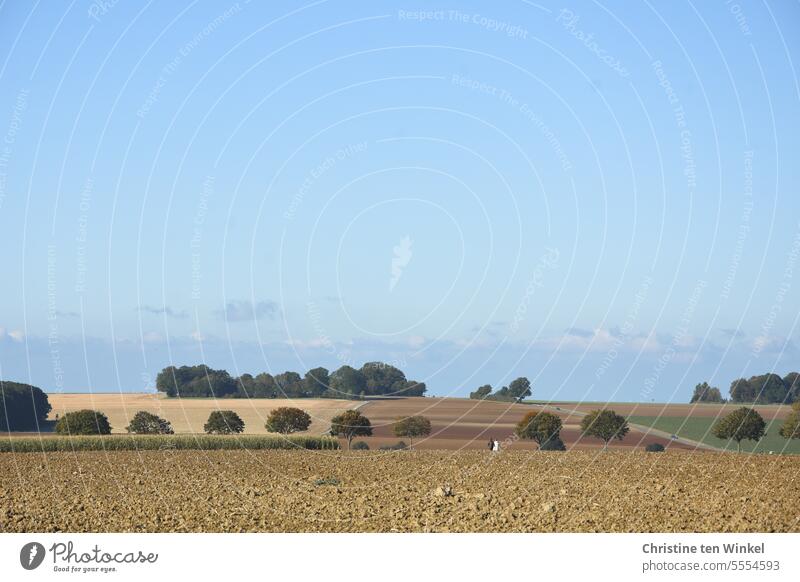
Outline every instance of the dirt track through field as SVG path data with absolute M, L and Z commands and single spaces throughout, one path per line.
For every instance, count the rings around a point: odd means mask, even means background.
M 506 443 L 511 449 L 532 449 L 536 446 L 530 442 L 517 442 L 513 437 L 515 424 L 531 411 L 544 410 L 559 415 L 564 424 L 561 436 L 568 448 L 595 449 L 603 446 L 599 440 L 580 437 L 579 425 L 582 415 L 600 405 L 555 404 L 546 406 L 453 398 L 424 398 L 380 399 L 364 401 L 321 399 L 228 399 L 166 398 L 162 395 L 135 393 L 102 393 L 98 394 L 49 394 L 52 407 L 51 419 L 66 412 L 86 408 L 100 410 L 108 416 L 114 433 L 124 433 L 131 417 L 141 409 L 158 414 L 171 422 L 176 433 L 201 433 L 211 410 L 228 409 L 236 411 L 244 420 L 246 434 L 265 434 L 264 423 L 270 411 L 279 406 L 290 406 L 305 409 L 314 419 L 308 434 L 319 435 L 328 430 L 332 416 L 346 409 L 358 409 L 370 419 L 374 428 L 374 437 L 365 439 L 371 448 L 398 443 L 391 426 L 398 417 L 424 415 L 432 421 L 432 435 L 414 442 L 414 446 L 423 449 L 485 449 L 490 437 Z M 672 441 L 666 433 L 634 426 L 624 440 L 611 442 L 611 447 L 626 449 L 641 448 L 652 442 L 675 448 L 694 449 L 697 444 L 686 440 Z M 624 404 L 607 405 L 626 414 L 632 407 Z M 682 410 L 684 405 L 666 405 L 670 416 Z M 639 405 L 646 412 L 652 405 Z
M 398 417 L 421 415 L 428 417 L 432 424 L 432 434 L 428 437 L 414 441 L 414 447 L 422 449 L 488 449 L 488 439 L 493 438 L 505 443 L 508 449 L 535 449 L 536 445 L 527 441 L 518 441 L 513 438 L 515 425 L 529 412 L 545 410 L 561 417 L 564 425 L 560 436 L 568 448 L 593 449 L 602 447 L 602 442 L 595 439 L 581 437 L 579 427 L 582 414 L 571 413 L 565 404 L 559 411 L 555 407 L 501 402 L 448 398 L 410 398 L 398 400 L 372 400 L 360 411 L 371 419 L 374 436 L 367 440 L 371 447 L 395 443 L 399 440 L 392 431 L 392 425 Z M 695 443 L 685 441 L 671 441 L 665 433 L 633 429 L 622 441 L 614 441 L 611 446 L 624 449 L 641 448 L 651 443 L 657 443 L 674 448 L 695 449 Z M 402 439 L 408 444 L 408 439 Z
M 589 532 L 593 531 L 684 532 L 800 532 L 796 499 L 800 496 L 800 457 L 718 453 L 594 451 L 550 452 L 512 451 L 327 452 L 273 451 L 149 451 L 145 452 L 16 454 L 0 454 L 0 532 L 88 531 L 325 532 L 407 531 L 466 532 Z

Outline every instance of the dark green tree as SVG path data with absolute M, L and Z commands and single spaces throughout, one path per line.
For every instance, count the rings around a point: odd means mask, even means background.
M 581 423 L 581 430 L 583 435 L 600 439 L 604 441 L 604 449 L 612 439 L 622 440 L 626 436 L 629 430 L 628 424 L 626 418 L 614 412 L 613 410 L 606 409 L 604 410 L 594 410 L 582 418 Z
M 711 387 L 708 383 L 704 382 L 703 383 L 696 385 L 690 403 L 703 402 L 711 402 L 720 403 L 724 402 L 719 389 L 715 387 Z
M 487 384 L 480 387 L 474 391 L 470 393 L 470 399 L 477 399 L 481 400 L 487 398 L 491 393 L 493 389 L 491 385 Z
M 397 368 L 388 364 L 380 362 L 366 362 L 359 371 L 365 380 L 365 391 L 367 395 L 397 395 L 405 391 L 408 383 L 405 374 Z
M 787 403 L 793 403 L 800 400 L 800 374 L 796 372 L 791 372 L 782 379 L 787 390 Z
M 427 390 L 426 383 L 413 380 L 409 380 L 406 384 L 405 388 L 401 391 L 401 395 L 410 397 L 415 396 L 423 396 Z
M 754 387 L 756 398 L 755 402 L 764 403 L 783 403 L 787 401 L 787 388 L 780 376 L 772 373 L 768 373 L 750 378 L 749 382 Z
M 301 397 L 303 394 L 303 381 L 301 377 L 297 372 L 288 371 L 281 374 L 276 375 L 274 379 L 278 389 L 279 397 Z
M 413 439 L 418 437 L 427 436 L 431 433 L 431 423 L 429 419 L 423 416 L 412 416 L 397 419 L 393 426 L 393 431 L 396 437 L 405 437 L 410 439 L 410 448 L 413 449 Z
M 130 433 L 137 434 L 175 434 L 170 422 L 148 411 L 138 411 L 133 417 L 126 430 Z
M 311 418 L 309 414 L 299 408 L 289 407 L 280 407 L 271 411 L 267 419 L 265 426 L 266 430 L 270 432 L 285 434 L 291 434 L 308 430 L 311 423 Z
M 369 419 L 356 410 L 348 410 L 333 417 L 331 423 L 330 434 L 334 436 L 339 436 L 347 439 L 348 443 L 348 449 L 350 449 L 353 438 L 357 436 L 372 436 L 372 428 Z
M 366 381 L 360 371 L 355 369 L 345 364 L 330 375 L 330 388 L 334 397 L 341 398 L 352 398 L 356 397 L 366 390 Z
M 508 387 L 508 395 L 512 398 L 519 402 L 532 395 L 531 385 L 530 381 L 524 377 L 519 377 L 510 383 Z
M 745 378 L 740 378 L 731 382 L 730 390 L 731 402 L 754 402 L 756 396 L 756 392 L 753 386 Z
M 734 381 L 731 385 L 731 400 L 734 402 L 749 403 L 782 403 L 791 401 L 791 385 L 787 385 L 781 377 L 776 374 L 769 373 L 764 375 L 753 376 L 746 380 L 742 378 Z
M 56 422 L 55 429 L 55 433 L 63 435 L 106 435 L 111 433 L 111 427 L 105 414 L 101 412 L 92 410 L 85 409 L 66 413 Z
M 748 440 L 759 441 L 766 433 L 766 424 L 764 420 L 758 412 L 751 408 L 741 407 L 718 421 L 712 428 L 712 433 L 718 438 L 725 440 L 734 440 L 737 444 L 737 450 L 741 452 L 741 440 Z
M 204 426 L 204 431 L 209 434 L 237 434 L 243 432 L 245 425 L 243 421 L 236 412 L 229 410 L 217 410 L 211 412 L 207 421 Z
M 560 431 L 562 427 L 562 422 L 560 418 L 553 413 L 532 411 L 524 416 L 516 426 L 515 432 L 520 438 L 534 440 L 541 447 L 546 442 L 560 437 Z
M 329 371 L 323 367 L 318 367 L 308 371 L 303 378 L 303 388 L 305 396 L 314 397 L 318 397 L 323 395 L 328 390 L 330 383 Z
M 275 398 L 279 397 L 279 390 L 272 375 L 268 373 L 261 373 L 254 377 L 254 381 L 253 396 L 261 398 Z
M 165 368 L 157 375 L 156 384 L 157 391 L 165 392 L 168 396 L 199 397 L 222 397 L 234 395 L 240 387 L 239 383 L 224 370 L 215 370 L 204 365 L 196 366 L 182 366 L 178 368 L 171 366 Z
M 0 381 L 0 431 L 39 431 L 51 409 L 47 396 L 40 388 L 30 385 L 14 382 Z

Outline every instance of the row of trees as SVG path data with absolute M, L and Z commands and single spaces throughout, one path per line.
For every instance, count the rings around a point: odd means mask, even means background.
M 748 379 L 742 378 L 733 381 L 730 386 L 730 401 L 740 403 L 753 403 L 760 404 L 783 403 L 791 404 L 800 400 L 800 373 L 792 372 L 781 378 L 778 374 L 771 373 L 753 376 Z M 723 398 L 719 389 L 704 382 L 696 386 L 690 402 L 708 402 L 721 403 L 727 401 Z
M 719 439 L 737 442 L 737 449 L 741 451 L 741 440 L 758 441 L 766 435 L 766 423 L 759 413 L 751 408 L 741 407 L 716 422 L 711 433 Z M 562 421 L 559 416 L 545 411 L 531 411 L 516 425 L 515 432 L 518 437 L 535 441 L 541 450 L 567 450 L 560 436 Z M 603 440 L 605 449 L 613 439 L 622 440 L 630 430 L 626 418 L 609 409 L 593 410 L 583 417 L 580 424 L 582 435 Z M 92 410 L 81 410 L 67 413 L 57 421 L 55 429 L 57 433 L 75 435 L 110 434 L 111 427 L 105 414 Z M 298 408 L 280 407 L 270 412 L 265 425 L 266 431 L 287 435 L 308 430 L 311 424 L 310 414 Z M 354 438 L 373 436 L 371 421 L 358 410 L 347 410 L 332 418 L 329 434 L 347 439 L 350 449 Z M 228 410 L 212 411 L 203 428 L 207 434 L 237 434 L 244 432 L 245 424 L 236 412 Z M 140 411 L 135 414 L 127 428 L 130 434 L 174 434 L 169 421 L 147 411 Z M 394 435 L 410 439 L 413 448 L 413 439 L 429 435 L 432 429 L 430 420 L 422 415 L 397 418 L 393 426 Z M 800 438 L 800 401 L 797 401 L 780 429 L 779 434 L 787 439 Z
M 532 389 L 530 381 L 524 377 L 519 377 L 513 381 L 507 386 L 500 388 L 497 392 L 493 392 L 493 387 L 488 384 L 480 387 L 469 395 L 471 399 L 519 402 L 532 395 Z
M 423 396 L 426 391 L 426 383 L 407 380 L 405 374 L 394 366 L 380 362 L 367 362 L 359 369 L 345 365 L 331 373 L 326 368 L 318 367 L 310 370 L 302 377 L 296 372 L 288 371 L 274 376 L 265 372 L 257 375 L 243 374 L 239 377 L 232 377 L 226 370 L 216 370 L 204 365 L 175 367 L 171 366 L 164 368 L 157 376 L 156 389 L 171 397 L 291 398 L 362 398 L 366 396 L 388 395 L 403 396 Z
M 66 413 L 57 421 L 55 429 L 56 433 L 64 435 L 106 435 L 111 433 L 111 426 L 106 415 L 99 411 L 85 409 Z M 271 411 L 264 426 L 268 432 L 288 435 L 308 430 L 312 421 L 311 416 L 302 409 L 291 407 L 280 407 Z M 355 436 L 372 436 L 372 428 L 370 420 L 357 410 L 347 410 L 333 417 L 329 431 L 329 435 L 347 438 L 349 449 Z M 211 411 L 203 430 L 208 434 L 239 434 L 245 431 L 245 423 L 235 411 L 227 410 Z M 148 411 L 137 411 L 127 428 L 129 434 L 175 434 L 170 422 Z M 413 447 L 413 439 L 431 434 L 431 421 L 424 416 L 412 416 L 398 419 L 392 427 L 396 436 L 410 438 Z

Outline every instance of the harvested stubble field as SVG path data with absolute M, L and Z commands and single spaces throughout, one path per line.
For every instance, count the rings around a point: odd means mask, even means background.
M 239 451 L 175 451 L 0 454 L 0 532 L 72 531 L 144 531 L 391 532 L 533 532 L 537 531 L 726 532 L 800 531 L 797 499 L 800 494 L 800 457 L 672 452 L 656 454 L 623 451 L 550 453 L 511 450 L 496 454 L 474 451 L 361 452 Z
M 201 433 L 211 411 L 222 409 L 233 410 L 244 420 L 247 434 L 266 434 L 265 421 L 272 409 L 283 406 L 301 407 L 310 414 L 313 422 L 307 434 L 320 435 L 329 428 L 331 418 L 336 414 L 359 405 L 356 401 L 329 399 L 258 399 L 166 398 L 163 394 L 139 393 L 56 393 L 48 395 L 52 409 L 50 415 L 51 420 L 68 412 L 84 409 L 98 410 L 106 414 L 114 434 L 124 434 L 133 415 L 140 410 L 152 412 L 170 421 L 177 434 Z

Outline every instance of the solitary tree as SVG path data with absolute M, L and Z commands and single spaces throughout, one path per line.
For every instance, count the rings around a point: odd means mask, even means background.
M 236 412 L 229 410 L 219 410 L 211 412 L 204 426 L 204 431 L 209 434 L 226 434 L 243 433 L 245 424 Z
M 532 394 L 531 385 L 530 381 L 524 377 L 519 377 L 510 383 L 508 387 L 508 394 L 519 402 Z
M 413 416 L 404 418 L 398 418 L 393 427 L 395 436 L 400 437 L 406 437 L 410 439 L 411 443 L 409 448 L 413 448 L 413 438 L 430 435 L 431 429 L 431 423 L 429 419 L 423 416 Z
M 107 416 L 101 412 L 92 410 L 85 409 L 66 413 L 56 422 L 55 428 L 55 432 L 59 434 L 70 435 L 101 435 L 110 434 L 111 428 Z
M 520 438 L 533 440 L 538 444 L 541 449 L 544 444 L 551 440 L 560 439 L 560 431 L 562 427 L 562 422 L 560 418 L 552 413 L 535 411 L 527 414 L 517 425 L 515 431 Z
M 334 436 L 340 436 L 346 438 L 348 442 L 348 450 L 350 449 L 353 438 L 357 436 L 372 436 L 372 430 L 370 420 L 356 410 L 348 410 L 338 415 L 334 416 L 331 422 L 330 434 Z
M 616 413 L 612 410 L 595 410 L 584 416 L 581 422 L 581 430 L 583 435 L 598 438 L 604 441 L 604 449 L 612 439 L 622 440 L 629 431 L 628 424 L 626 418 Z
M 175 434 L 170 422 L 154 414 L 147 411 L 140 411 L 135 414 L 127 428 L 128 433 L 141 434 Z
M 726 440 L 734 440 L 737 444 L 737 450 L 741 452 L 741 440 L 749 440 L 758 441 L 765 435 L 766 423 L 759 413 L 753 409 L 745 407 L 741 407 L 718 421 L 712 429 L 713 434 L 718 438 Z
M 271 411 L 266 422 L 265 427 L 268 432 L 287 434 L 304 431 L 308 429 L 311 423 L 311 417 L 304 411 L 298 408 L 288 407 L 280 407 Z

